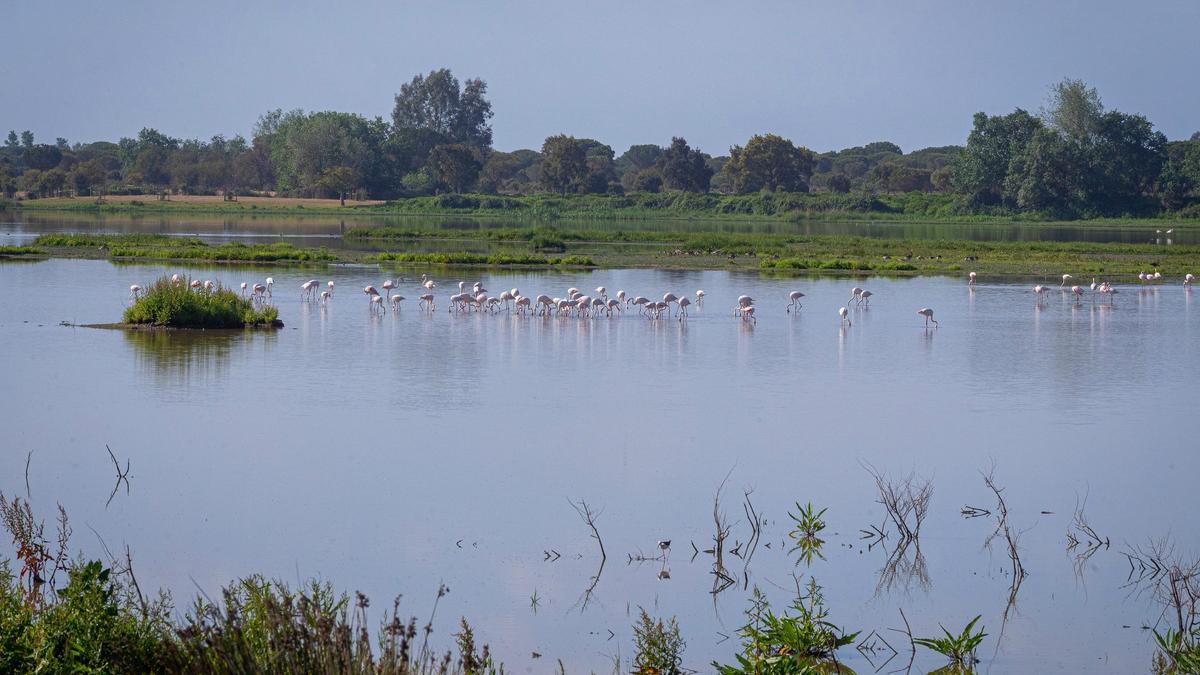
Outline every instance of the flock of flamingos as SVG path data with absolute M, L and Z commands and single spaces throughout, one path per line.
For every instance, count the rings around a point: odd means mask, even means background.
M 690 305 L 702 306 L 706 293 L 702 290 L 695 291 L 695 300 L 668 292 L 658 301 L 642 296 L 632 296 L 620 289 L 610 298 L 605 287 L 596 287 L 594 295 L 588 295 L 576 288 L 567 289 L 565 297 L 552 297 L 542 294 L 532 298 L 513 288 L 492 297 L 479 281 L 474 282 L 470 291 L 466 291 L 466 282 L 459 281 L 459 292 L 449 297 L 448 312 L 485 312 L 514 311 L 519 314 L 588 318 L 618 314 L 634 309 L 649 319 L 674 318 L 682 322 L 687 318 Z M 372 284 L 363 288 L 370 313 L 386 313 L 388 303 L 397 313 L 406 297 L 391 292 L 398 286 L 396 281 L 388 279 L 381 284 L 383 295 Z M 1068 285 L 1073 279 L 1072 275 L 1063 273 L 1060 290 L 1071 293 L 1077 303 L 1088 293 L 1094 303 L 1097 295 L 1108 298 L 1110 305 L 1117 290 L 1109 282 L 1092 280 L 1090 286 Z M 320 281 L 313 279 L 301 285 L 301 301 L 328 305 L 333 299 L 334 283 L 331 279 L 319 293 Z M 266 303 L 272 296 L 274 280 L 268 276 L 263 283 L 240 283 L 240 294 L 258 304 Z M 434 280 L 422 273 L 418 306 L 429 311 L 435 310 Z M 740 295 L 732 315 L 757 323 L 755 300 L 747 295 Z M 872 292 L 855 286 L 848 304 L 869 306 Z M 786 312 L 800 311 L 805 293 L 791 290 Z M 211 281 L 191 280 L 189 286 L 199 292 L 212 292 L 217 286 Z M 1140 284 L 1158 284 L 1164 281 L 1160 272 L 1138 274 Z M 938 326 L 933 309 L 926 307 L 915 312 L 924 317 L 926 326 Z M 1032 287 L 1040 304 L 1051 287 L 1040 284 Z M 842 325 L 852 325 L 847 305 L 837 309 Z M 144 290 L 139 284 L 130 286 L 130 295 L 136 301 Z M 1183 285 L 1190 288 L 1196 277 L 1189 273 L 1183 278 Z M 967 285 L 974 287 L 978 274 L 970 271 Z M 185 281 L 178 273 L 171 277 L 172 283 L 181 284 Z M 672 303 L 677 311 L 672 315 Z

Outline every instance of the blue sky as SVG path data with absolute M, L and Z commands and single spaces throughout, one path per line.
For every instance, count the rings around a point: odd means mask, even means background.
M 559 132 L 599 139 L 621 152 L 632 143 L 665 143 L 679 134 L 708 153 L 722 154 L 754 133 L 773 132 L 820 151 L 890 139 L 906 150 L 964 142 L 974 112 L 1005 113 L 1018 106 L 1037 111 L 1050 84 L 1070 75 L 1097 86 L 1107 107 L 1144 114 L 1172 140 L 1200 131 L 1200 2 L 1193 0 L 1014 2 L 623 2 L 224 2 L 68 2 L 15 0 L 0 8 L 0 129 L 32 129 L 40 141 L 115 139 L 149 125 L 176 137 L 249 134 L 257 117 L 268 109 L 338 110 L 390 117 L 393 94 L 415 74 L 446 66 L 461 78 L 480 76 L 489 83 L 496 148 L 539 147 L 545 136 Z

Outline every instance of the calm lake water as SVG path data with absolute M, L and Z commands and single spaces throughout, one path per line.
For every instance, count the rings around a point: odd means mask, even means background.
M 437 270 L 439 308 L 422 313 L 415 280 L 399 284 L 408 299 L 399 313 L 371 316 L 361 288 L 385 278 L 374 268 L 175 267 L 54 260 L 0 263 L 0 445 L 0 491 L 23 496 L 27 451 L 32 504 L 48 520 L 59 501 L 73 517 L 75 545 L 92 557 L 104 554 L 95 530 L 111 548 L 130 545 L 142 586 L 171 588 L 182 608 L 193 595 L 254 571 L 291 581 L 316 576 L 371 596 L 376 611 L 403 592 L 402 609 L 426 620 L 440 582 L 451 588 L 436 612 L 434 640 L 444 647 L 464 615 L 513 671 L 546 673 L 561 657 L 569 671 L 611 671 L 613 655 L 630 656 L 636 608 L 678 618 L 686 640 L 685 665 L 708 673 L 712 659 L 732 661 L 750 587 L 759 586 L 780 610 L 794 595 L 793 573 L 819 580 L 835 623 L 882 636 L 904 652 L 881 672 L 906 664 L 900 607 L 920 637 L 958 629 L 978 613 L 988 633 L 980 652 L 984 672 L 1147 672 L 1154 645 L 1146 626 L 1167 627 L 1147 585 L 1129 584 L 1130 564 L 1122 552 L 1168 536 L 1182 557 L 1200 554 L 1195 410 L 1200 298 L 1177 285 L 1120 289 L 1114 305 L 1073 302 L 1055 286 L 1040 307 L 1027 286 L 939 278 L 783 279 L 747 273 L 629 270 L 492 273 Z M 128 301 L 128 286 L 177 271 L 231 285 L 274 276 L 274 300 L 287 327 L 271 334 L 146 334 L 59 326 L 115 321 Z M 533 295 L 600 286 L 650 296 L 706 290 L 708 299 L 684 322 L 627 316 L 589 320 L 447 313 L 444 300 L 461 279 Z M 886 574 L 896 534 L 869 551 L 859 532 L 885 520 L 867 464 L 896 477 L 910 472 L 931 479 L 935 494 L 920 538 L 921 566 L 909 551 L 895 575 Z M 984 547 L 996 520 L 961 516 L 965 504 L 995 510 L 980 472 L 995 466 L 1028 574 L 1009 609 L 1011 577 L 1003 542 Z M 827 508 L 822 559 L 799 563 L 788 535 L 796 501 Z M 713 596 L 713 558 L 700 550 L 712 547 L 714 493 L 728 474 L 720 505 L 732 525 L 724 560 L 737 583 Z M 1074 509 L 1086 498 L 1087 518 L 1113 545 L 1083 559 L 1066 547 Z M 743 505 L 745 490 L 766 521 L 749 563 L 728 551 L 752 536 Z M 600 562 L 598 546 L 568 501 L 583 499 L 596 508 L 607 559 L 587 598 Z M 311 278 L 336 281 L 329 308 L 300 303 L 298 285 Z M 869 309 L 851 310 L 852 326 L 841 330 L 836 313 L 856 284 L 874 292 Z M 131 466 L 129 494 L 119 491 L 106 509 L 115 474 L 104 444 Z M 759 300 L 756 326 L 729 315 L 739 293 Z M 667 560 L 629 563 L 628 555 L 656 556 L 661 539 L 673 541 Z M 799 317 L 783 310 L 792 288 L 808 294 Z M 840 653 L 861 674 L 877 669 L 856 650 Z M 913 672 L 942 666 L 941 657 L 922 650 Z M 934 307 L 941 328 L 927 331 L 916 309 Z

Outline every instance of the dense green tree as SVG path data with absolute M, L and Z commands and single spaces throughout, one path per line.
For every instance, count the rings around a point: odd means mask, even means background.
M 62 150 L 55 145 L 37 144 L 24 149 L 24 156 L 25 164 L 29 167 L 43 171 L 47 171 L 58 166 L 63 156 Z
M 1041 121 L 1024 110 L 1018 109 L 1008 115 L 1002 116 L 990 116 L 981 112 L 974 114 L 973 128 L 968 137 L 966 146 L 954 165 L 953 173 L 954 183 L 958 191 L 966 195 L 973 205 L 998 204 L 1004 196 L 1004 184 L 1010 162 L 1014 154 L 1021 152 L 1036 130 L 1042 127 Z
M 351 167 L 345 166 L 335 166 L 324 169 L 317 183 L 317 188 L 337 195 L 341 206 L 345 206 L 346 195 L 353 191 L 360 183 L 361 178 L 357 171 Z
M 945 166 L 932 171 L 930 178 L 931 185 L 934 191 L 939 192 L 951 192 L 953 189 L 953 173 L 951 167 Z
M 408 83 L 403 85 L 395 98 L 392 121 L 396 129 L 421 129 L 437 133 L 450 141 L 480 148 L 491 147 L 492 133 L 489 121 L 493 115 L 491 104 L 486 98 L 487 84 L 481 79 L 468 80 L 463 87 L 448 69 L 430 71 L 427 76 L 417 75 Z
M 663 184 L 667 189 L 701 193 L 708 193 L 713 173 L 707 165 L 705 155 L 698 150 L 691 148 L 683 137 L 675 137 L 656 163 L 662 175 Z
M 632 188 L 634 180 L 640 172 L 653 166 L 663 154 L 663 148 L 653 144 L 640 144 L 633 145 L 615 160 L 615 170 L 625 188 Z
M 763 190 L 771 191 L 808 192 L 808 180 L 813 172 L 814 154 L 806 148 L 795 146 L 791 141 L 773 134 L 753 136 L 744 147 L 736 146 L 731 148 L 730 158 L 722 170 L 730 176 L 734 192 L 741 194 Z
M 78 195 L 90 195 L 105 185 L 108 175 L 103 163 L 98 158 L 78 163 L 71 171 L 69 177 L 69 184 Z
M 7 135 L 5 143 L 6 147 L 13 149 L 18 148 L 20 144 L 18 138 L 17 134 L 14 130 L 10 130 Z
M 324 188 L 318 184 L 327 168 L 343 166 L 351 168 L 362 180 L 362 187 L 372 194 L 386 191 L 387 186 L 379 184 L 378 179 L 388 174 L 384 169 L 381 147 L 386 137 L 387 125 L 381 120 L 368 120 L 358 115 L 330 111 L 307 114 L 298 110 L 283 115 L 271 137 L 271 159 L 276 175 L 278 189 L 286 193 L 311 194 Z
M 664 183 L 661 172 L 655 168 L 648 168 L 642 170 L 636 175 L 631 184 L 631 189 L 637 192 L 657 193 L 661 191 Z
M 1086 177 L 1089 207 L 1101 213 L 1117 214 L 1141 208 L 1138 203 L 1143 196 L 1152 194 L 1166 158 L 1166 138 L 1162 133 L 1154 131 L 1152 124 L 1143 116 L 1111 111 L 1102 115 L 1097 123 L 1090 146 L 1085 148 L 1087 160 L 1078 170 Z
M 1080 192 L 1077 183 L 1080 150 L 1056 131 L 1042 127 L 1037 129 L 1026 144 L 1013 154 L 1004 187 L 1007 200 L 1022 210 L 1062 217 L 1073 215 L 1080 206 Z
M 21 141 L 21 145 L 25 148 L 31 148 L 34 144 L 34 135 L 30 130 L 25 130 L 20 134 Z
M 490 153 L 482 168 L 479 179 L 479 188 L 482 192 L 491 193 L 517 194 L 526 192 L 535 180 L 528 172 L 537 163 L 540 157 L 537 152 L 530 150 L 518 150 L 511 153 L 494 151 Z
M 560 134 L 546 139 L 542 147 L 540 168 L 542 183 L 548 189 L 565 195 L 569 191 L 581 185 L 588 174 L 587 156 L 582 144 L 573 137 Z
M 848 193 L 851 189 L 851 182 L 849 178 L 842 174 L 834 174 L 827 180 L 827 187 L 831 192 L 840 193 Z
M 1042 114 L 1042 118 L 1046 126 L 1059 132 L 1067 139 L 1079 145 L 1089 145 L 1100 130 L 1101 119 L 1104 114 L 1104 108 L 1097 90 L 1089 87 L 1081 80 L 1067 78 L 1052 86 Z
M 469 189 L 476 181 L 482 169 L 482 165 L 472 148 L 463 144 L 439 145 L 430 153 L 428 164 L 437 180 L 455 193 L 461 193 Z

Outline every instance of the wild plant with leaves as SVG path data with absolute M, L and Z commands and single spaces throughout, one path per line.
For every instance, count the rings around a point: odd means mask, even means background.
M 848 633 L 829 621 L 822 590 L 815 580 L 810 578 L 804 592 L 800 593 L 791 606 L 792 614 L 776 615 L 770 608 L 767 597 L 755 586 L 746 615 L 747 623 L 738 630 L 742 648 L 735 665 L 713 664 L 720 675 L 813 675 L 819 673 L 851 672 L 838 663 L 836 655 L 838 649 L 853 644 L 860 632 Z
M 798 562 L 802 560 L 810 567 L 814 558 L 825 559 L 820 549 L 825 542 L 817 536 L 827 526 L 823 518 L 827 508 L 817 510 L 810 502 L 804 505 L 797 502 L 796 507 L 798 513 L 794 514 L 789 511 L 788 514 L 795 524 L 789 535 L 795 542 L 789 553 L 799 552 Z
M 944 633 L 944 637 L 928 638 L 913 638 L 913 643 L 935 651 L 949 658 L 952 665 L 963 668 L 968 668 L 979 661 L 976 655 L 976 650 L 986 635 L 981 626 L 978 632 L 972 632 L 976 624 L 982 617 L 977 615 L 966 626 L 958 635 L 951 634 L 944 626 L 940 626 Z
M 644 609 L 639 608 L 640 616 L 634 627 L 635 653 L 632 672 L 638 675 L 678 675 L 682 673 L 682 656 L 685 645 L 674 617 L 665 622 L 661 619 L 653 619 Z

